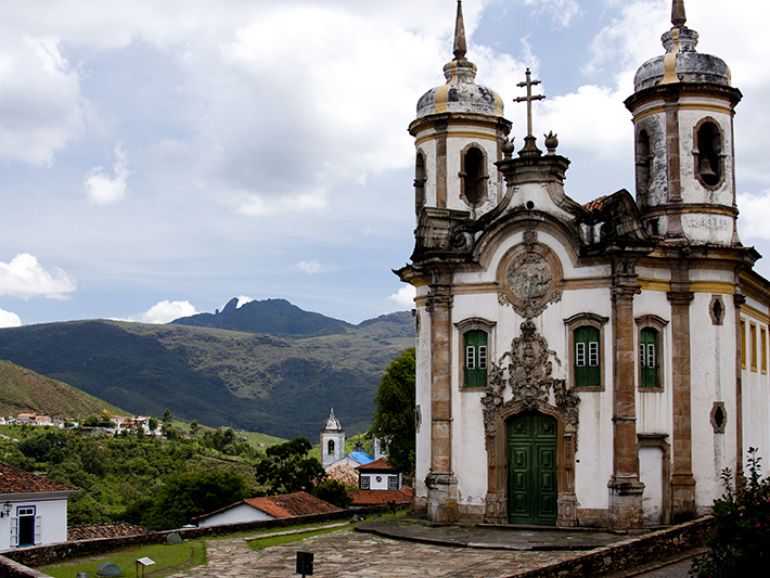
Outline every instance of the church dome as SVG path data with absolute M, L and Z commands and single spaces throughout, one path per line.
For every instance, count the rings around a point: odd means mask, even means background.
M 446 64 L 443 69 L 446 83 L 427 91 L 419 100 L 417 104 L 417 118 L 439 113 L 466 113 L 499 116 L 503 116 L 503 102 L 501 98 L 495 91 L 475 83 L 477 68 L 475 64 L 466 59 L 466 43 L 461 3 L 458 1 L 453 52 L 454 59 Z
M 501 97 L 491 89 L 475 83 L 476 65 L 464 58 L 454 60 L 444 65 L 444 74 L 447 82 L 426 92 L 419 100 L 417 106 L 417 118 L 432 114 L 445 112 L 481 114 L 495 116 L 503 116 L 503 102 Z
M 699 53 L 695 51 L 698 41 L 698 32 L 685 27 L 684 3 L 674 1 L 672 11 L 672 28 L 661 36 L 662 42 L 667 54 L 650 59 L 642 64 L 637 71 L 634 80 L 634 87 L 637 92 L 657 85 L 678 82 L 721 85 L 730 87 L 730 72 L 726 63 L 720 58 L 712 55 Z
M 330 413 L 323 427 L 322 432 L 339 432 L 344 431 L 339 421 L 335 416 L 333 408 L 331 408 Z

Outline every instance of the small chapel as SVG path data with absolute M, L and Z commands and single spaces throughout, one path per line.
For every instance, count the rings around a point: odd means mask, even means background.
M 733 117 L 743 94 L 731 84 L 729 67 L 718 57 L 697 52 L 698 33 L 686 25 L 684 0 L 672 0 L 671 28 L 662 35 L 663 51 L 638 67 L 632 93 L 625 101 L 633 126 L 635 191 L 620 190 L 581 204 L 569 197 L 563 184 L 570 161 L 557 152 L 559 138 L 551 132 L 539 143 L 534 134 L 531 102 L 544 97 L 528 69 L 517 100 L 528 108 L 528 127 L 521 148 L 515 147 L 499 94 L 475 82 L 476 66 L 467 58 L 461 1 L 457 5 L 453 57 L 443 68 L 447 83 L 427 91 L 418 101 L 416 118 L 409 127 L 416 149 L 414 185 L 416 214 L 415 245 L 409 263 L 396 273 L 416 288 L 416 450 L 415 507 L 432 521 L 627 529 L 678 522 L 709 511 L 713 500 L 723 493 L 720 475 L 725 467 L 740 473 L 749 446 L 770 460 L 770 381 L 768 374 L 770 283 L 752 269 L 759 252 L 740 243 L 737 228 Z

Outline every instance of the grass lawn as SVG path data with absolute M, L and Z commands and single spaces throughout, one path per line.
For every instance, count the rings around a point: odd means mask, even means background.
M 146 568 L 145 573 L 146 578 L 161 578 L 186 569 L 205 564 L 206 560 L 205 540 L 197 539 L 174 545 L 157 544 L 133 547 L 120 550 L 98 557 L 76 559 L 65 563 L 39 568 L 39 570 L 56 578 L 72 578 L 79 572 L 88 572 L 90 577 L 95 577 L 98 567 L 105 563 L 112 563 L 117 565 L 124 576 L 135 576 L 135 560 L 144 557 L 150 557 L 156 564 Z

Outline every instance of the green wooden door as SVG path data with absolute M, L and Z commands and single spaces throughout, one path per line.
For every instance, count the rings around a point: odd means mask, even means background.
M 516 416 L 508 422 L 508 519 L 511 524 L 555 525 L 557 512 L 556 455 L 557 450 L 556 435 L 557 423 L 555 419 L 538 413 L 529 413 Z

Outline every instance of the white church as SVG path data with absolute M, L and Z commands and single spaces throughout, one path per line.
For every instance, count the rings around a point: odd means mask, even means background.
M 722 491 L 720 471 L 740 469 L 750 446 L 770 460 L 770 380 L 768 374 L 770 283 L 752 269 L 760 255 L 738 239 L 732 116 L 743 95 L 730 82 L 730 70 L 720 58 L 697 52 L 698 33 L 686 26 L 684 0 L 672 0 L 672 26 L 662 37 L 664 51 L 638 67 L 633 92 L 625 102 L 633 122 L 636 175 L 634 194 L 622 189 L 582 205 L 569 197 L 563 186 L 569 160 L 557 152 L 558 138 L 550 133 L 539 146 L 532 129 L 531 105 L 540 89 L 527 71 L 519 100 L 528 107 L 528 131 L 522 147 L 515 149 L 499 95 L 475 83 L 476 67 L 467 57 L 461 5 L 458 1 L 453 58 L 444 68 L 446 83 L 423 94 L 409 129 L 416 146 L 415 190 L 417 221 L 414 250 L 409 263 L 396 273 L 416 288 L 417 420 L 416 507 L 432 521 L 628 528 L 671 523 L 705 513 Z

